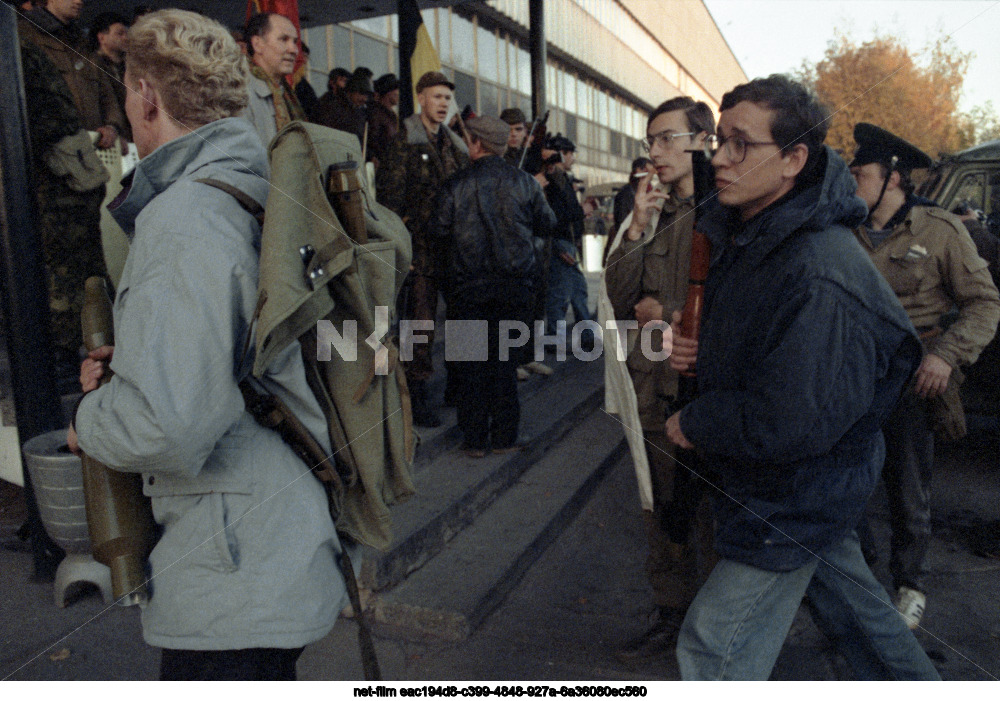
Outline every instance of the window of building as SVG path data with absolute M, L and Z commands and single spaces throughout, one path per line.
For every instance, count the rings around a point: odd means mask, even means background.
M 516 51 L 517 59 L 517 89 L 524 93 L 530 93 L 531 89 L 531 65 L 530 54 L 519 46 Z
M 499 65 L 497 53 L 497 40 L 494 33 L 478 26 L 477 31 L 477 40 L 478 72 L 480 77 L 493 81 L 498 81 L 500 77 Z
M 464 18 L 451 14 L 452 42 L 452 63 L 456 68 L 471 72 L 475 72 L 475 36 L 473 24 Z
M 577 88 L 577 114 L 582 117 L 588 119 L 592 119 L 593 115 L 592 104 L 592 88 L 584 80 L 580 79 L 576 82 Z
M 559 71 L 560 75 L 561 98 L 560 103 L 563 108 L 569 113 L 577 113 L 576 88 L 576 78 L 572 75 L 563 71 Z
M 355 67 L 362 66 L 368 67 L 376 77 L 388 72 L 388 54 L 389 48 L 386 42 L 371 38 L 354 32 L 354 49 Z
M 571 141 L 576 143 L 577 139 L 577 118 L 573 115 L 566 112 L 564 116 L 565 122 L 562 131 L 564 135 Z
M 453 63 L 452 54 L 451 13 L 446 8 L 439 11 L 429 10 L 424 11 L 424 18 L 427 23 L 427 17 L 426 13 L 434 12 L 436 19 L 436 40 L 434 34 L 431 35 L 433 40 L 438 42 L 436 45 L 440 59 L 444 63 Z M 432 25 L 428 24 L 428 32 Z
M 353 65 L 351 59 L 351 34 L 349 30 L 340 25 L 334 25 L 333 28 L 331 46 L 333 54 L 333 67 L 342 67 L 350 71 Z
M 466 105 L 470 105 L 475 109 L 477 104 L 476 95 L 476 81 L 473 75 L 456 70 L 454 77 L 455 89 L 454 98 L 460 112 Z
M 356 20 L 350 23 L 354 27 L 361 30 L 382 38 L 389 38 L 389 26 L 387 16 L 376 17 Z
M 499 98 L 500 94 L 498 87 L 494 84 L 481 80 L 479 86 L 479 108 L 476 113 L 483 115 L 498 116 L 500 112 Z

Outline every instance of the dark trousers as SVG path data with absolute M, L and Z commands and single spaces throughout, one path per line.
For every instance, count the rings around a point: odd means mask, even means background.
M 296 663 L 304 648 L 287 649 L 277 648 L 252 648 L 235 650 L 207 651 L 162 649 L 160 681 L 294 681 L 296 677 Z
M 928 402 L 916 395 L 911 388 L 906 390 L 899 403 L 883 428 L 886 446 L 886 456 L 883 475 L 889 505 L 892 535 L 890 569 L 896 587 L 904 586 L 921 590 L 922 565 L 930 540 L 930 488 L 934 455 L 934 437 Z
M 649 550 L 646 567 L 656 606 L 686 610 L 717 561 L 713 546 L 713 521 L 710 502 L 703 481 L 690 473 L 687 467 L 700 472 L 700 466 L 694 463 L 686 451 L 680 451 L 668 441 L 664 430 L 643 430 L 653 490 L 654 511 L 644 512 Z
M 418 275 L 411 273 L 408 293 L 403 310 L 402 320 L 425 320 L 435 321 L 438 302 L 439 285 L 436 278 L 424 275 Z M 404 364 L 406 376 L 409 383 L 429 380 L 433 373 L 432 349 L 434 341 L 434 329 L 416 332 L 427 337 L 427 343 L 414 343 L 412 360 Z
M 459 292 L 449 300 L 448 315 L 450 320 L 483 320 L 487 322 L 487 347 L 485 360 L 455 362 L 451 365 L 457 381 L 457 408 L 458 424 L 464 435 L 463 447 L 471 449 L 507 448 L 516 442 L 520 414 L 516 373 L 519 356 L 515 349 L 510 349 L 506 360 L 500 360 L 500 322 L 504 320 L 530 323 L 534 298 L 531 286 L 520 280 L 493 286 L 490 290 L 477 290 L 475 294 L 465 295 Z

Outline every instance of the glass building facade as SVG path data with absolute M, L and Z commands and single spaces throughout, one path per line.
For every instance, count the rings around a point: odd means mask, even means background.
M 614 0 L 548 0 L 544 3 L 548 53 L 546 88 L 550 132 L 562 132 L 578 146 L 574 173 L 589 185 L 626 179 L 632 159 L 642 154 L 641 139 L 645 136 L 646 116 L 657 103 L 683 93 L 704 100 L 717 109 L 718 99 L 712 95 L 628 9 L 628 4 Z M 485 2 L 422 10 L 423 21 L 438 52 L 444 71 L 456 84 L 455 99 L 460 109 L 468 105 L 478 114 L 498 115 L 506 107 L 519 107 L 531 119 L 531 78 L 528 45 L 528 0 L 493 0 Z M 327 73 L 334 67 L 368 66 L 376 77 L 387 72 L 398 73 L 398 20 L 394 14 L 340 24 L 305 28 L 302 39 L 310 46 L 309 79 L 318 94 L 325 93 Z M 702 2 L 692 3 L 703 13 L 692 18 L 695 24 L 709 24 L 719 34 Z M 734 81 L 744 75 L 725 47 Z

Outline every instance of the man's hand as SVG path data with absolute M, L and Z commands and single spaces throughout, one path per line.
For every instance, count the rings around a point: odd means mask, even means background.
M 67 435 L 67 448 L 75 455 L 79 456 L 82 452 L 79 446 L 77 433 L 72 425 L 68 428 Z
M 102 346 L 89 353 L 87 358 L 81 363 L 80 380 L 82 391 L 85 393 L 95 390 L 99 386 L 100 380 L 104 375 L 106 371 L 106 367 L 113 357 L 114 350 L 114 346 Z
M 654 297 L 648 296 L 640 300 L 634 307 L 635 318 L 641 328 L 651 321 L 663 321 L 663 307 Z
M 946 361 L 934 354 L 927 354 L 916 372 L 916 379 L 914 390 L 921 398 L 931 399 L 940 395 L 946 390 L 952 369 Z
M 112 125 L 107 125 L 96 128 L 96 131 L 100 134 L 100 138 L 96 144 L 98 148 L 103 149 L 110 148 L 115 145 L 118 136 L 117 129 Z
M 666 194 L 658 190 L 648 188 L 652 175 L 648 174 L 640 179 L 636 187 L 636 195 L 631 224 L 626 234 L 629 240 L 636 241 L 640 239 L 644 231 L 650 223 L 653 212 L 662 207 L 663 201 L 667 198 Z
M 698 346 L 697 340 L 686 338 L 680 335 L 680 325 L 681 315 L 680 311 L 674 311 L 672 315 L 673 347 L 670 359 L 670 367 L 677 372 L 686 372 L 693 369 L 697 360 Z
M 695 446 L 689 442 L 682 432 L 679 421 L 680 412 L 677 412 L 670 416 L 665 425 L 666 436 L 672 443 L 683 449 L 692 450 Z

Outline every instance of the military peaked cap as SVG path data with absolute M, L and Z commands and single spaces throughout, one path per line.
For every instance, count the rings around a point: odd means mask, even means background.
M 908 173 L 913 170 L 931 167 L 933 161 L 928 155 L 912 144 L 886 130 L 872 124 L 861 122 L 854 127 L 854 138 L 858 145 L 850 166 L 859 166 L 871 163 L 878 163 L 903 173 Z M 895 164 L 891 161 L 895 156 L 897 160 Z

